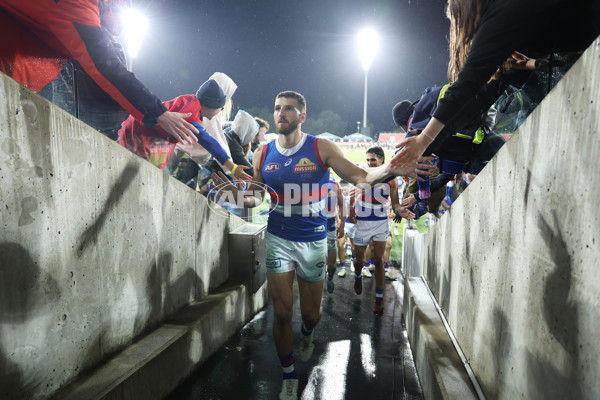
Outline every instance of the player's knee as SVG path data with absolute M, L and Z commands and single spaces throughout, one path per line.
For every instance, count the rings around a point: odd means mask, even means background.
M 282 307 L 274 307 L 274 323 L 275 323 L 279 325 L 286 325 L 291 323 L 293 315 L 293 310 Z
M 322 312 L 320 308 L 316 312 L 312 313 L 311 312 L 302 314 L 302 319 L 305 325 L 308 329 L 311 329 L 315 327 L 318 323 L 320 319 L 321 315 Z

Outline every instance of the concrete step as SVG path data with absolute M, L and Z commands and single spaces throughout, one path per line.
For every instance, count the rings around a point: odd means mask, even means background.
M 248 297 L 244 284 L 230 284 L 221 288 L 215 293 L 183 309 L 161 326 L 129 346 L 102 365 L 86 374 L 57 393 L 53 398 L 62 400 L 101 399 L 161 399 L 178 386 L 189 374 L 212 354 L 266 304 L 267 294 L 265 284 L 254 296 Z
M 425 399 L 478 399 L 477 392 L 458 353 L 455 348 L 426 285 L 420 277 L 407 277 L 404 282 L 404 300 L 403 311 L 409 340 Z

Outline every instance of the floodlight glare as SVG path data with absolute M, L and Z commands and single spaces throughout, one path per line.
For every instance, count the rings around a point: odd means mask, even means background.
M 363 68 L 366 72 L 369 69 L 376 54 L 378 50 L 379 45 L 378 36 L 373 30 L 369 29 L 364 29 L 359 33 L 358 38 L 358 47 L 359 55 L 361 59 Z
M 148 26 L 148 19 L 138 11 L 129 8 L 123 11 L 123 20 L 124 26 L 123 35 L 125 40 L 127 51 L 131 59 L 135 58 L 137 55 Z
M 370 137 L 370 129 L 367 123 L 367 91 L 368 87 L 367 83 L 368 71 L 379 48 L 379 43 L 377 34 L 372 29 L 363 29 L 358 36 L 358 47 L 359 55 L 361 59 L 363 68 L 365 72 L 364 99 L 363 120 L 362 133 Z

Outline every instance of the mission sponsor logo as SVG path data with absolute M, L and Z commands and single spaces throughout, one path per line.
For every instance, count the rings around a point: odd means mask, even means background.
M 307 158 L 302 158 L 294 167 L 293 169 L 294 173 L 299 173 L 314 172 L 318 170 L 318 166 Z
M 280 168 L 280 164 L 276 163 L 269 163 L 264 167 L 264 171 L 267 172 L 274 172 L 279 170 Z

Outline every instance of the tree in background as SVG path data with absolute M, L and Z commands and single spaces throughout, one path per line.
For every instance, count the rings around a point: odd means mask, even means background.
M 314 135 L 318 135 L 325 132 L 328 132 L 341 137 L 345 136 L 347 133 L 347 122 L 344 121 L 339 114 L 329 110 L 326 110 L 319 113 L 317 119 L 308 117 L 302 127 L 304 132 L 310 133 Z
M 273 111 L 273 110 L 266 107 L 258 107 L 254 106 L 256 107 L 251 107 L 244 110 L 254 117 L 258 117 L 263 119 L 268 122 L 271 128 L 270 129 L 271 132 L 274 132 Z

